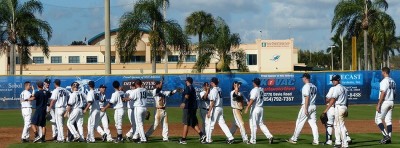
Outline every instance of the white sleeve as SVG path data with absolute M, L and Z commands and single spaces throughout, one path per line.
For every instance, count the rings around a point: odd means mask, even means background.
M 389 87 L 389 83 L 385 80 L 387 79 L 382 80 L 382 82 L 380 84 L 380 91 L 382 92 L 386 92 Z
M 87 98 L 87 102 L 91 102 L 95 99 L 93 99 L 94 95 L 93 97 L 92 93 L 88 93 Z
M 171 91 L 160 91 L 166 96 L 164 97 L 169 97 L 171 93 Z
M 333 91 L 333 87 L 331 87 L 328 92 L 326 96 L 326 98 L 330 99 L 331 97 L 332 99 Z
M 75 103 L 76 97 L 75 99 L 76 96 L 75 95 L 71 95 L 68 101 L 68 105 L 74 105 Z
M 256 90 L 254 88 L 252 91 L 251 89 L 250 95 L 250 99 L 253 100 L 257 98 L 258 97 L 257 94 L 258 94 Z
M 156 95 L 157 90 L 155 89 L 153 89 L 152 94 L 154 98 L 157 94 Z
M 111 98 L 109 102 L 109 103 L 114 104 L 117 102 L 117 97 L 116 99 L 115 93 L 113 93 Z
M 203 91 L 199 93 L 200 97 L 201 100 L 205 94 L 205 91 Z
M 308 97 L 310 93 L 310 89 L 309 85 L 304 85 L 302 89 L 302 95 L 306 97 L 307 95 Z
M 28 91 L 27 90 L 25 94 L 24 92 L 24 98 L 22 98 L 26 101 L 28 101 L 28 100 L 31 96 L 32 94 Z
M 230 96 L 231 100 L 233 100 L 233 97 L 234 91 L 231 91 Z
M 210 92 L 209 97 L 210 101 L 215 101 L 217 96 L 217 94 L 218 94 L 216 89 L 212 89 Z
M 57 97 L 59 93 L 59 91 L 53 90 L 52 93 L 51 98 L 49 99 L 53 100 L 57 100 Z

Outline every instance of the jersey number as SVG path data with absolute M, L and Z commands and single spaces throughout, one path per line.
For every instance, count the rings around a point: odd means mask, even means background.
M 147 97 L 147 96 L 146 92 L 141 92 L 140 94 L 142 99 L 148 98 Z
M 310 96 L 315 96 L 317 92 L 317 91 L 316 87 L 310 87 Z
M 67 95 L 65 91 L 66 90 L 59 90 L 59 97 L 63 97 Z

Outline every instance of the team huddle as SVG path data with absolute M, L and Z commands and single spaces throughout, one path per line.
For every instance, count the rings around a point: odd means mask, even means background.
M 185 89 L 163 90 L 163 81 L 157 81 L 154 89 L 151 94 L 154 99 L 154 122 L 146 133 L 143 124 L 148 115 L 146 103 L 148 94 L 146 89 L 142 85 L 142 81 L 138 79 L 131 83 L 130 90 L 124 91 L 117 80 L 112 83 L 114 91 L 109 100 L 105 94 L 106 86 L 101 84 L 96 92 L 94 80 L 88 82 L 89 90 L 86 94 L 79 90 L 79 83 L 73 82 L 70 90 L 60 87 L 61 83 L 59 79 L 54 80 L 54 90 L 49 90 L 51 82 L 48 78 L 43 82 L 36 82 L 37 90 L 36 92 L 30 82 L 24 82 L 24 90 L 21 94 L 21 107 L 24 124 L 21 138 L 23 142 L 29 142 L 30 128 L 34 133 L 35 137 L 33 142 L 45 142 L 46 124 L 46 119 L 51 118 L 53 141 L 60 142 L 80 142 L 95 143 L 95 130 L 99 133 L 103 142 L 117 142 L 132 141 L 138 143 L 145 143 L 161 123 L 162 129 L 162 138 L 164 142 L 168 142 L 168 115 L 166 109 L 167 99 L 178 92 L 182 95 L 182 102 L 180 106 L 183 111 L 182 121 L 183 125 L 182 137 L 178 140 L 180 144 L 185 144 L 189 126 L 193 128 L 199 135 L 201 144 L 212 144 L 212 133 L 217 122 L 227 139 L 226 143 L 230 144 L 234 143 L 233 134 L 239 129 L 243 143 L 255 145 L 258 126 L 272 145 L 274 138 L 263 121 L 264 90 L 260 86 L 261 80 L 255 77 L 252 81 L 253 87 L 248 98 L 241 92 L 240 88 L 242 83 L 237 81 L 233 82 L 230 94 L 230 102 L 234 119 L 230 129 L 225 122 L 223 108 L 222 88 L 218 87 L 219 81 L 215 76 L 208 82 L 204 82 L 201 93 L 196 93 L 191 76 L 185 79 Z M 335 137 L 334 145 L 340 147 L 347 147 L 352 142 L 345 125 L 345 119 L 348 115 L 348 90 L 341 83 L 341 75 L 333 75 L 331 78 L 332 86 L 326 96 L 327 105 L 320 118 L 326 129 L 326 140 L 323 144 L 333 145 L 333 128 Z M 301 90 L 302 98 L 301 107 L 299 111 L 293 136 L 286 141 L 295 145 L 306 120 L 312 129 L 313 138 L 312 145 L 319 145 L 319 134 L 317 124 L 316 109 L 317 87 L 310 82 L 311 75 L 305 72 L 302 77 L 304 85 Z M 376 107 L 376 113 L 375 122 L 383 134 L 383 138 L 379 143 L 384 144 L 391 143 L 392 127 L 391 118 L 394 103 L 396 84 L 389 76 L 391 70 L 385 66 L 382 70 L 383 79 L 380 83 L 379 101 Z M 106 111 L 109 107 L 114 109 L 114 119 L 117 137 L 113 140 L 109 127 L 109 121 Z M 122 123 L 126 108 L 130 124 L 130 128 L 123 138 Z M 245 123 L 242 117 L 242 113 L 249 114 L 250 139 L 246 134 Z M 86 112 L 89 116 L 87 123 L 87 134 L 85 139 L 83 128 L 83 118 Z M 64 136 L 64 120 L 67 120 L 68 133 Z M 36 100 L 35 113 L 32 114 L 32 100 Z M 197 108 L 200 112 L 201 124 L 197 118 Z M 385 127 L 381 120 L 385 120 Z

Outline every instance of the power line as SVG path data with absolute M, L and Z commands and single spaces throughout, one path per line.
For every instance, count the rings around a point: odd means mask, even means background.
M 57 5 L 53 4 L 43 3 L 41 4 L 53 7 L 65 8 L 72 9 L 91 9 L 104 8 L 104 6 L 94 7 L 81 7 L 65 6 Z M 120 7 L 124 7 L 130 5 L 134 5 L 134 3 L 127 3 L 129 4 L 125 4 L 110 6 L 112 8 Z

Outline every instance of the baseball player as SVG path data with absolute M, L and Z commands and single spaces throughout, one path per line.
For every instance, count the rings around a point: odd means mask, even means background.
M 287 142 L 294 144 L 296 144 L 301 131 L 306 121 L 308 121 L 309 124 L 312 130 L 313 137 L 313 141 L 312 145 L 317 145 L 319 144 L 319 140 L 318 129 L 316 122 L 316 107 L 315 103 L 317 90 L 317 87 L 311 83 L 310 82 L 310 76 L 308 73 L 304 73 L 302 77 L 302 78 L 304 85 L 302 89 L 302 105 L 297 118 L 296 123 L 295 130 L 293 135 Z
M 86 138 L 87 143 L 94 143 L 95 141 L 94 130 L 97 129 L 98 126 L 100 121 L 100 107 L 98 98 L 95 97 L 94 86 L 95 88 L 95 82 L 93 81 L 89 81 L 88 84 L 90 91 L 88 92 L 86 97 L 87 103 L 86 107 L 83 112 L 85 114 L 90 107 L 89 119 L 88 117 L 88 125 L 87 130 L 88 128 L 87 140 Z M 106 134 L 103 134 L 102 136 L 103 140 L 106 135 Z
M 21 140 L 22 144 L 23 143 L 29 142 L 31 122 L 32 106 L 31 101 L 28 100 L 33 96 L 30 91 L 32 87 L 30 82 L 28 81 L 27 80 L 24 84 L 24 91 L 21 92 L 20 97 L 21 109 L 22 115 L 24 122 L 24 127 L 22 131 Z
M 206 125 L 208 122 L 206 122 L 206 117 L 209 110 L 210 101 L 209 98 L 210 87 L 208 82 L 204 82 L 206 83 L 203 83 L 203 92 L 202 90 L 199 94 L 200 98 L 199 96 L 200 114 L 200 115 L 202 119 L 202 126 L 201 130 L 204 134 L 205 133 L 205 129 Z
M 71 141 L 83 141 L 83 114 L 82 109 L 84 106 L 85 99 L 83 95 L 79 91 L 79 83 L 75 82 L 74 82 L 71 87 L 73 93 L 70 94 L 70 97 L 68 101 L 68 105 L 64 117 L 69 117 L 67 123 L 68 128 L 73 135 L 74 137 L 75 138 Z M 77 123 L 77 128 L 75 128 L 74 123 Z
M 326 141 L 324 144 L 328 145 L 332 145 L 333 144 L 332 139 L 332 135 L 334 123 L 335 116 L 334 111 L 334 106 L 331 106 L 328 110 L 326 114 L 327 114 L 328 120 L 325 126 L 326 128 Z M 331 87 L 328 92 L 326 96 L 326 101 L 328 106 L 329 105 L 329 101 L 332 96 L 334 88 L 335 87 Z M 334 144 L 336 145 L 341 145 L 340 135 L 337 134 L 339 133 L 335 133 L 335 135 L 336 141 L 339 142 Z M 352 141 L 347 131 L 347 129 L 345 125 L 344 127 L 346 131 L 346 137 L 347 141 L 349 144 L 353 142 Z
M 114 115 L 115 126 L 117 130 L 117 138 L 115 141 L 115 143 L 123 142 L 122 131 L 122 121 L 124 113 L 125 104 L 122 98 L 126 97 L 125 96 L 125 95 L 122 91 L 118 90 L 120 89 L 120 84 L 118 81 L 114 81 L 113 84 L 112 84 L 115 91 L 112 95 L 112 96 L 109 102 L 105 107 L 100 110 L 103 112 L 104 112 L 109 108 L 112 106 L 113 106 L 114 110 L 115 110 Z
M 382 67 L 382 76 L 384 77 L 380 84 L 379 100 L 377 104 L 376 109 L 375 122 L 381 131 L 384 138 L 379 142 L 382 144 L 387 144 L 391 143 L 392 127 L 392 113 L 394 105 L 394 100 L 396 96 L 396 85 L 395 81 L 391 78 L 390 77 L 390 70 L 388 67 L 384 67 L 383 69 Z M 386 131 L 382 122 L 383 118 L 385 121 L 386 127 Z
M 210 108 L 207 114 L 207 118 L 209 118 L 210 119 L 208 125 L 207 123 L 206 132 L 207 137 L 205 142 L 208 143 L 212 143 L 211 138 L 215 123 L 218 122 L 219 125 L 222 130 L 225 134 L 228 139 L 226 143 L 231 144 L 234 142 L 234 138 L 229 130 L 229 129 L 226 124 L 223 115 L 223 101 L 221 89 L 218 87 L 219 81 L 216 77 L 212 77 L 210 85 L 211 83 L 212 88 L 209 95 L 210 97 Z
M 64 142 L 64 131 L 63 127 L 64 119 L 63 119 L 66 109 L 69 93 L 69 91 L 61 87 L 60 88 L 61 82 L 58 78 L 54 82 L 55 88 L 52 92 L 52 94 L 50 100 L 51 100 L 50 105 L 47 110 L 50 112 L 54 105 L 55 107 L 55 120 L 58 133 L 57 138 L 57 142 Z
M 179 144 L 187 144 L 186 139 L 186 137 L 188 133 L 188 128 L 189 126 L 193 128 L 199 135 L 200 137 L 200 141 L 205 141 L 206 137 L 206 136 L 200 129 L 198 125 L 198 120 L 196 115 L 197 109 L 196 91 L 192 84 L 193 84 L 193 80 L 191 77 L 187 77 L 185 81 L 185 86 L 186 86 L 182 94 L 182 102 L 180 106 L 183 110 L 183 114 L 182 119 L 183 127 L 182 138 L 179 139 Z
M 42 143 L 40 142 L 45 142 L 46 124 L 46 113 L 47 103 L 49 99 L 51 96 L 50 92 L 43 89 L 43 82 L 39 81 L 36 84 L 38 88 L 38 91 L 34 93 L 34 95 L 29 99 L 27 100 L 31 101 L 36 100 L 36 107 L 35 112 L 32 117 L 31 124 L 32 129 L 35 135 L 34 144 L 35 142 Z M 42 130 L 38 130 L 38 128 L 40 129 Z
M 102 134 L 102 140 L 104 143 L 107 139 L 107 142 L 111 142 L 113 141 L 112 136 L 109 129 L 109 120 L 106 112 L 104 112 L 100 111 L 100 120 L 103 127 L 103 128 L 100 126 L 97 127 L 97 131 L 101 136 Z M 96 94 L 99 99 L 99 105 L 101 109 L 105 106 L 107 101 L 106 98 L 105 92 L 107 87 L 104 85 L 100 85 L 99 89 L 99 93 L 96 93 Z
M 147 136 L 145 137 L 150 137 L 153 133 L 159 124 L 161 124 L 163 128 L 162 132 L 163 142 L 167 142 L 169 141 L 168 136 L 168 118 L 166 110 L 166 101 L 167 97 L 171 96 L 171 95 L 175 94 L 176 90 L 170 91 L 166 91 L 162 90 L 163 86 L 163 82 L 161 81 L 157 81 L 156 83 L 156 87 L 153 91 L 153 96 L 155 103 L 155 109 L 156 107 L 154 118 L 155 118 L 154 123 L 148 130 L 145 135 Z
M 57 124 L 55 120 L 56 120 L 55 111 L 55 106 L 54 106 L 48 110 L 46 111 L 49 112 L 52 118 L 50 121 L 52 128 L 52 135 L 53 141 L 55 141 L 59 138 L 57 138 L 58 132 L 56 124 Z M 51 80 L 48 78 L 47 77 L 44 81 L 44 88 L 42 89 L 49 91 L 51 94 L 50 88 Z M 51 101 L 50 99 L 48 103 L 47 101 L 47 106 L 50 106 Z
M 236 81 L 233 84 L 231 94 L 230 92 L 231 101 L 231 105 L 234 117 L 234 120 L 232 125 L 230 129 L 230 131 L 232 134 L 233 135 L 236 131 L 238 127 L 240 130 L 241 136 L 244 143 L 248 143 L 248 138 L 245 130 L 244 123 L 242 116 L 242 113 L 244 101 L 245 100 L 243 95 L 241 91 L 240 93 L 240 89 L 241 83 Z
M 147 139 L 144 132 L 144 126 L 143 128 L 146 113 L 147 111 L 146 104 L 147 94 L 146 89 L 142 87 L 142 81 L 138 79 L 136 80 L 135 81 L 135 85 L 136 89 L 132 91 L 128 98 L 126 98 L 130 101 L 133 101 L 134 111 L 135 120 L 136 126 L 135 134 L 133 135 L 133 139 L 139 139 L 138 135 L 139 137 L 140 135 L 140 141 L 136 142 L 139 143 L 146 143 L 147 141 Z
M 247 114 L 250 108 L 250 116 L 249 125 L 250 123 L 251 136 L 250 140 L 247 144 L 256 144 L 256 142 L 257 125 L 259 126 L 261 130 L 269 140 L 269 143 L 272 144 L 273 142 L 274 137 L 273 136 L 263 122 L 263 105 L 264 101 L 263 96 L 264 96 L 264 92 L 260 86 L 261 81 L 259 78 L 255 78 L 254 80 L 253 78 L 253 88 L 250 93 L 250 102 L 249 100 L 248 105 L 246 108 L 245 113 Z
M 334 109 L 335 119 L 334 123 L 335 131 L 335 135 L 339 135 L 341 137 L 340 138 L 336 138 L 336 142 L 334 143 L 338 144 L 339 143 L 339 139 L 341 140 L 341 145 L 336 145 L 339 146 L 344 147 L 348 147 L 348 142 L 346 136 L 346 131 L 347 133 L 344 123 L 344 119 L 347 113 L 347 96 L 348 98 L 347 90 L 344 86 L 339 83 L 341 79 L 340 75 L 333 75 L 331 79 L 332 82 L 334 86 L 332 95 L 329 101 L 329 103 L 327 107 L 324 111 L 326 114 L 330 107 L 334 105 Z
M 134 104 L 133 106 L 134 101 L 132 99 L 132 101 L 128 98 L 126 98 L 128 111 L 128 118 L 131 124 L 131 128 L 130 129 L 126 134 L 127 140 L 131 141 L 134 133 L 135 133 L 136 129 L 136 126 L 134 112 Z M 136 88 L 134 82 L 132 82 L 130 86 L 130 90 L 127 90 L 126 92 L 126 96 L 124 97 L 130 97 L 130 96 Z

